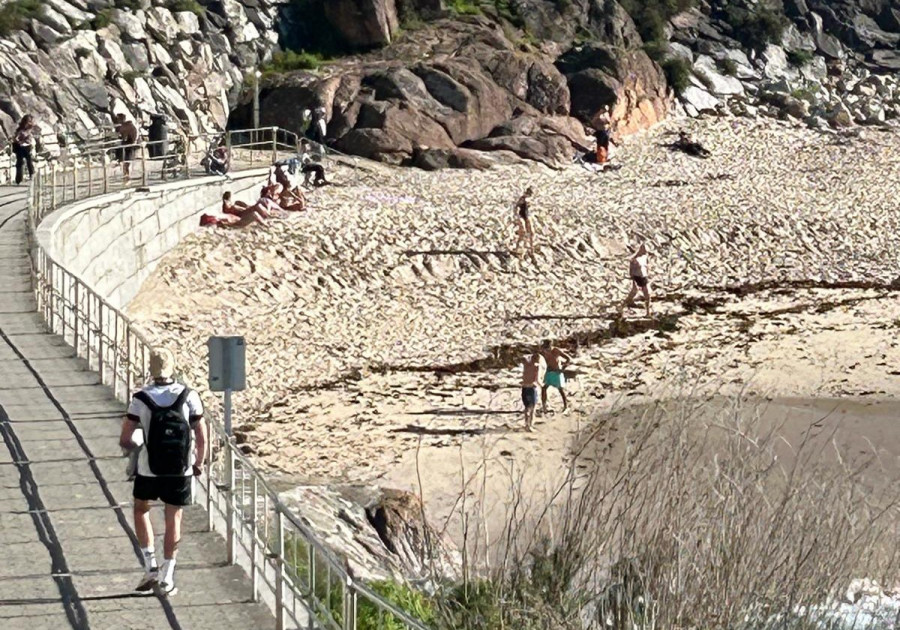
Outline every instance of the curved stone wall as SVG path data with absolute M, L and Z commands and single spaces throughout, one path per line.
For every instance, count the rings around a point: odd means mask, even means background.
M 37 241 L 57 263 L 78 277 L 116 308 L 122 309 L 137 293 L 145 279 L 152 273 L 161 258 L 179 243 L 182 238 L 199 228 L 199 217 L 203 212 L 219 212 L 222 194 L 230 189 L 235 199 L 251 202 L 257 198 L 261 179 L 268 174 L 267 168 L 241 172 L 227 178 L 209 177 L 158 184 L 142 190 L 132 189 L 92 198 L 64 207 L 44 219 L 37 230 Z

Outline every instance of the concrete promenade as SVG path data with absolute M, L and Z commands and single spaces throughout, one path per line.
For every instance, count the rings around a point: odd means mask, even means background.
M 263 630 L 274 627 L 274 617 L 264 605 L 251 602 L 250 580 L 239 567 L 227 566 L 225 542 L 218 534 L 205 532 L 206 515 L 201 505 L 187 509 L 176 574 L 179 593 L 172 598 L 136 597 L 132 590 L 140 578 L 139 551 L 132 525 L 130 484 L 124 480 L 124 461 L 119 454 L 118 439 L 123 407 L 60 337 L 46 333 L 31 293 L 25 229 L 25 187 L 0 187 L 0 446 L 0 627 L 4 630 L 123 629 L 193 629 Z M 163 527 L 160 508 L 153 511 L 157 553 L 161 557 Z

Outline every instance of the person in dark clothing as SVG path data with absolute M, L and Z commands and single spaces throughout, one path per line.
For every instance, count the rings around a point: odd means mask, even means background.
M 607 105 L 598 116 L 595 123 L 596 125 L 595 137 L 596 141 L 596 164 L 607 164 L 609 157 L 609 149 L 611 138 L 611 123 L 609 107 Z
M 517 239 L 513 249 L 514 252 L 519 252 L 520 244 L 526 244 L 531 255 L 534 256 L 534 235 L 531 218 L 531 211 L 529 205 L 529 199 L 533 193 L 533 189 L 529 186 L 519 198 L 514 205 L 514 209 L 517 223 Z
M 310 148 L 308 141 L 304 140 L 301 143 L 301 152 L 299 160 L 301 165 L 300 169 L 304 176 L 304 185 L 308 186 L 312 177 L 314 185 L 318 187 L 331 183 L 325 178 L 325 169 L 321 164 L 314 162 L 312 157 L 309 152 Z
M 678 150 L 694 157 L 705 159 L 711 156 L 711 152 L 700 143 L 692 139 L 686 131 L 680 131 L 677 140 L 671 146 L 671 150 Z
M 34 175 L 33 152 L 33 148 L 35 143 L 34 132 L 36 128 L 31 115 L 25 115 L 21 120 L 15 132 L 13 140 L 13 149 L 16 160 L 16 166 L 15 183 L 18 185 L 22 183 L 24 176 L 24 168 L 27 166 L 30 179 Z
M 128 120 L 124 114 L 116 114 L 115 119 L 116 126 L 115 129 L 121 140 L 122 144 L 118 151 L 118 156 L 123 168 L 123 178 L 126 183 L 129 180 L 130 176 L 131 163 L 134 159 L 138 140 L 139 133 L 137 128 L 133 121 Z

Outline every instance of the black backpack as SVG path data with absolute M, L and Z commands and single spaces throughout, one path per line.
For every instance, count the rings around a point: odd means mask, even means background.
M 157 476 L 182 476 L 190 467 L 191 429 L 188 419 L 184 417 L 183 409 L 190 391 L 186 386 L 171 406 L 165 407 L 158 406 L 147 393 L 142 391 L 135 394 L 135 398 L 145 404 L 151 412 L 148 434 L 145 440 L 150 471 Z

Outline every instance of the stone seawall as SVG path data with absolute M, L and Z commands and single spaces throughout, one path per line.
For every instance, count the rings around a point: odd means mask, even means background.
M 228 179 L 213 177 L 160 184 L 143 191 L 129 190 L 93 198 L 62 208 L 45 219 L 37 231 L 38 241 L 55 261 L 78 277 L 117 308 L 123 308 L 136 295 L 145 279 L 151 274 L 162 257 L 176 246 L 182 238 L 198 229 L 200 215 L 205 212 L 218 212 L 223 192 L 230 189 L 236 200 L 255 201 L 259 181 L 268 172 L 264 168 L 240 173 Z

